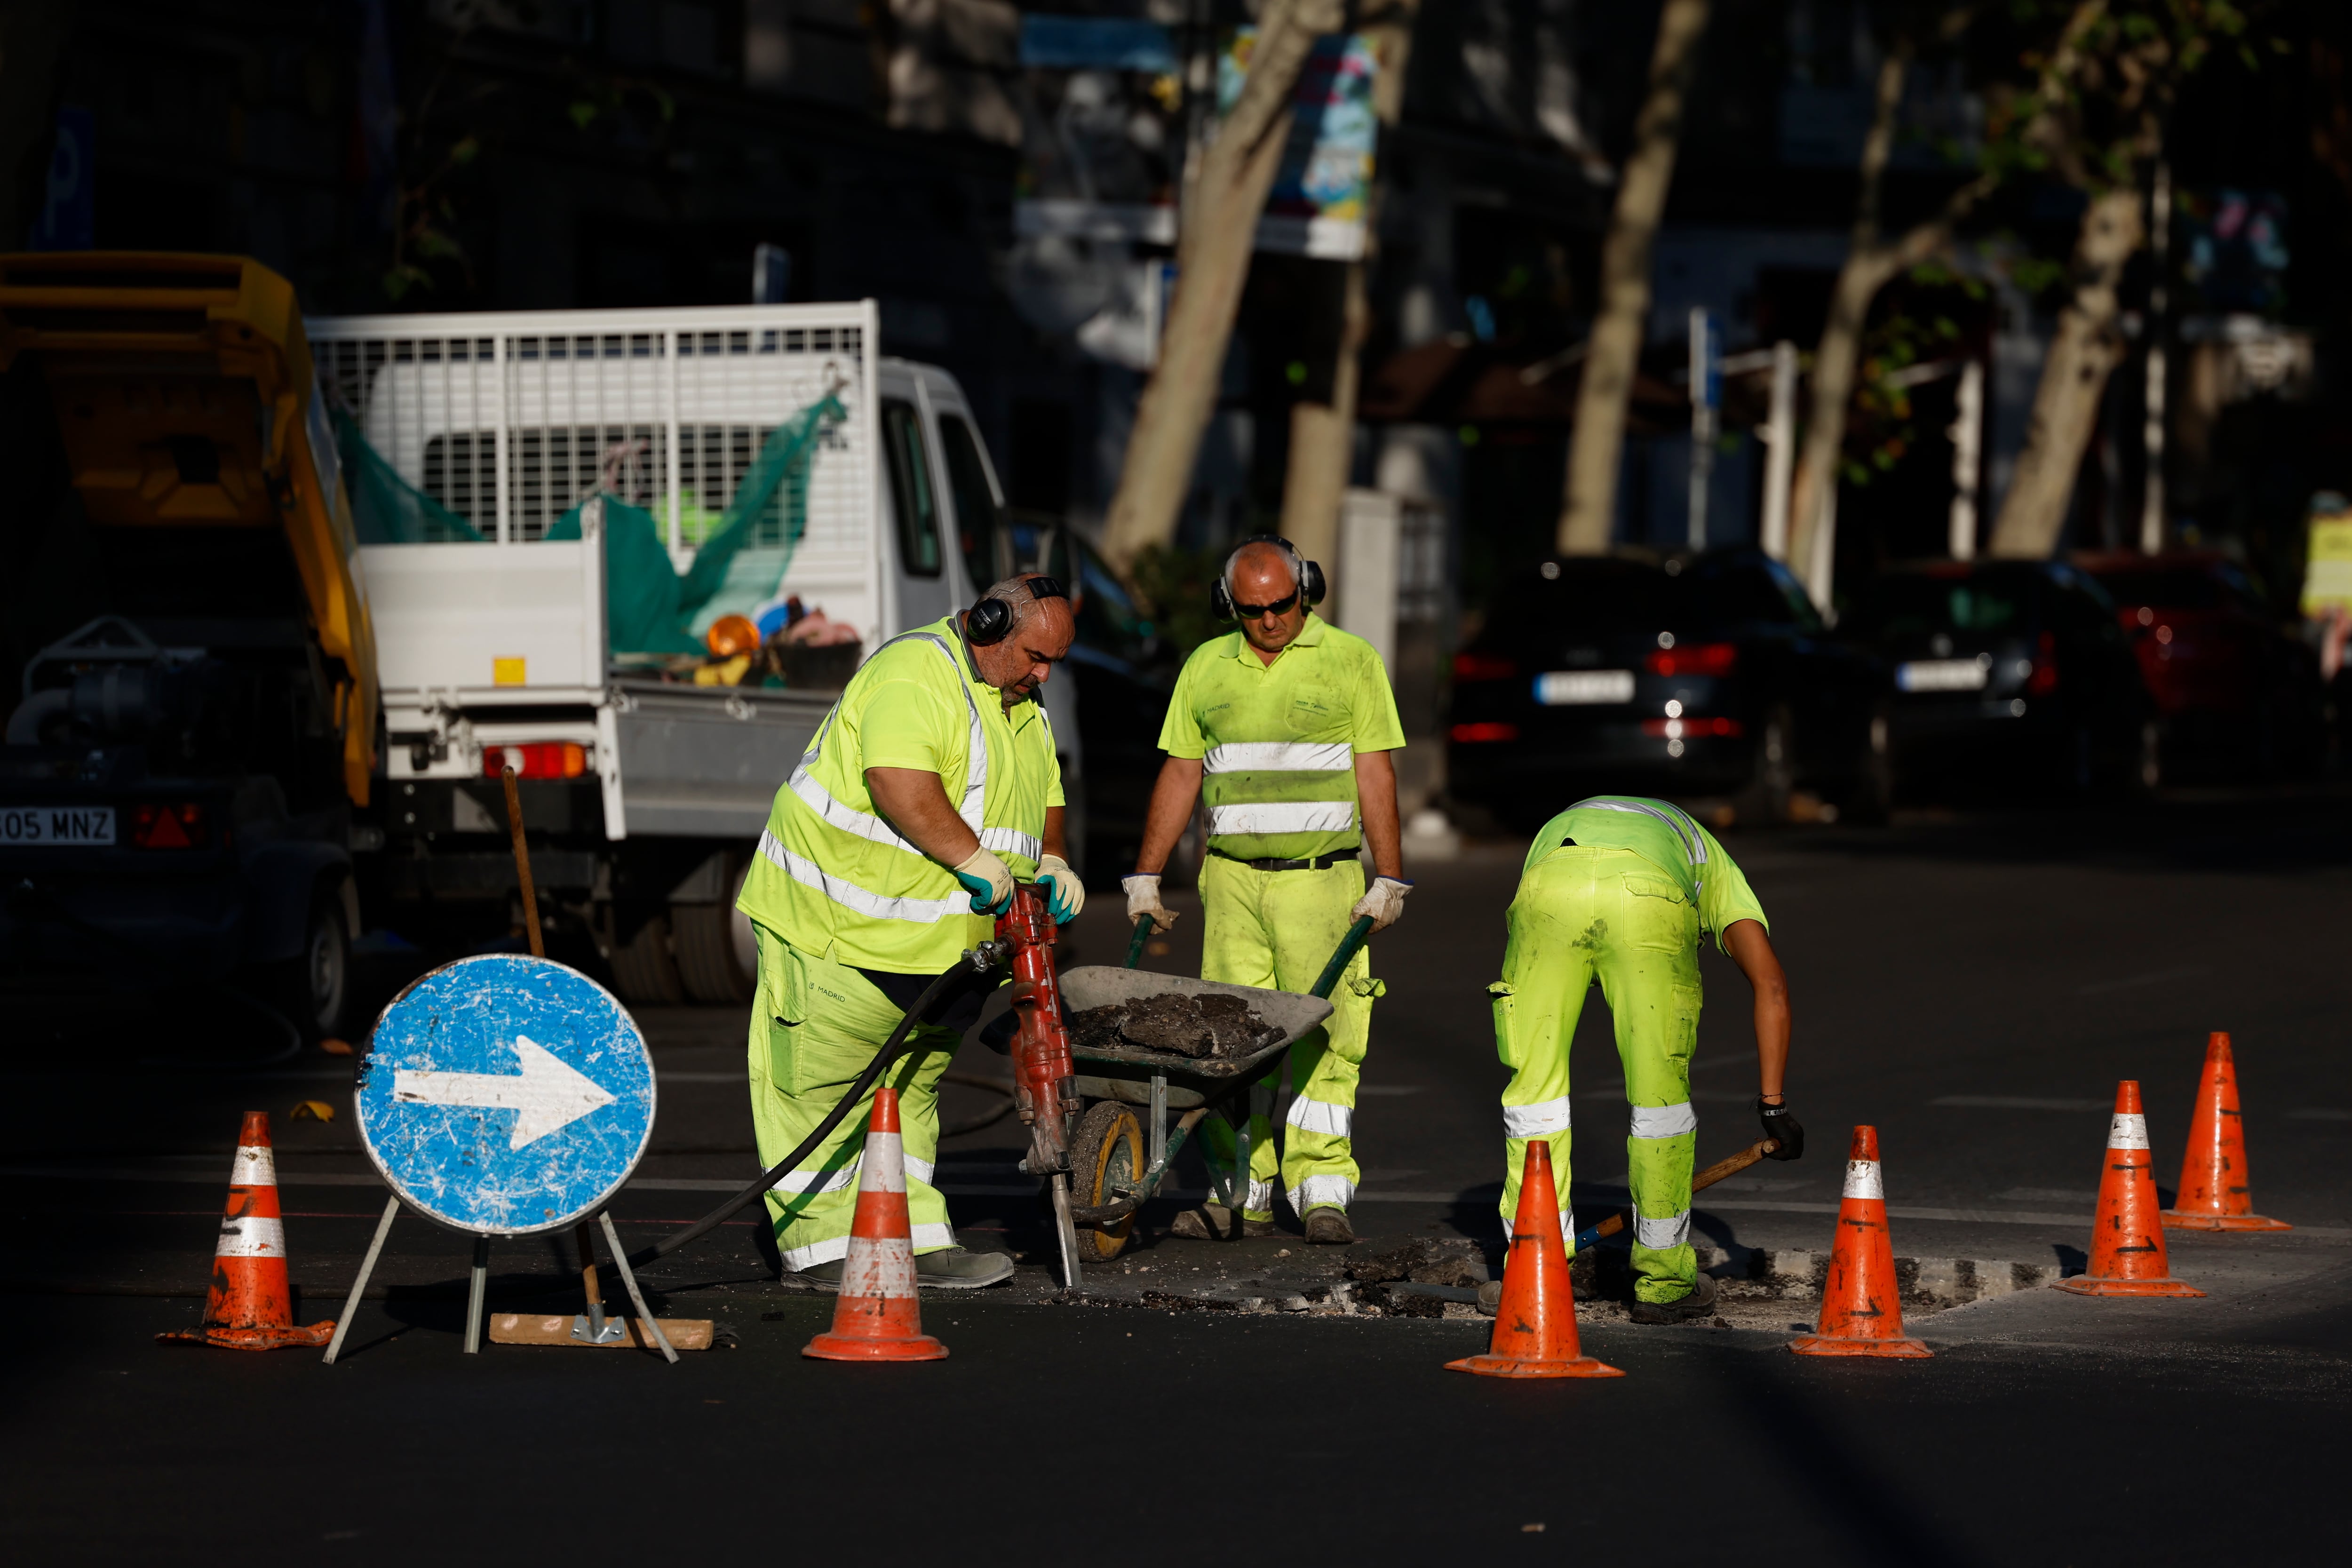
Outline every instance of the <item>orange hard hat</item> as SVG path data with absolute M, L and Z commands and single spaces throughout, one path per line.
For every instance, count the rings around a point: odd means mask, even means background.
M 725 658 L 756 651 L 762 642 L 758 628 L 749 618 L 740 615 L 730 615 L 719 617 L 706 631 L 706 644 L 715 657 Z

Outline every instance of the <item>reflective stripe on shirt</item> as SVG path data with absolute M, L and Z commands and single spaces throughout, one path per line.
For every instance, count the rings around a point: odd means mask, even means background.
M 1260 835 L 1307 832 L 1342 832 L 1354 826 L 1356 804 L 1349 801 L 1330 802 L 1257 802 L 1212 806 L 1209 810 L 1209 831 L 1212 836 Z
M 961 892 L 941 900 L 881 895 L 827 873 L 813 862 L 792 852 L 770 832 L 763 830 L 759 846 L 761 855 L 797 881 L 822 893 L 826 898 L 862 915 L 930 925 L 955 913 L 971 914 L 970 896 Z
M 1352 767 L 1353 750 L 1349 742 L 1227 742 L 1210 747 L 1203 758 L 1204 772 L 1210 774 L 1245 771 L 1334 772 Z
M 1672 829 L 1682 845 L 1689 864 L 1694 869 L 1694 894 L 1703 890 L 1704 881 L 1696 873 L 1696 868 L 1708 863 L 1705 844 L 1693 821 L 1673 806 L 1658 807 L 1629 801 L 1601 797 L 1592 797 L 1574 804 L 1568 810 L 1596 809 L 1646 816 L 1664 823 Z

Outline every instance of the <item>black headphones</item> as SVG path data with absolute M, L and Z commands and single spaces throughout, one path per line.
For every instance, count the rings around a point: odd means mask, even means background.
M 1003 598 L 985 597 L 977 602 L 966 615 L 964 626 L 965 639 L 973 646 L 992 646 L 1004 639 L 1013 631 L 1015 617 L 1013 603 Z M 1058 580 L 1044 574 L 1023 579 L 1034 599 L 1068 598 L 1066 592 Z
M 1286 553 L 1293 571 L 1294 582 L 1310 607 L 1320 604 L 1327 593 L 1327 582 L 1319 563 L 1303 559 L 1295 546 L 1286 539 L 1266 532 L 1244 540 L 1229 555 L 1211 591 L 1211 607 L 1219 621 L 1234 621 L 1238 614 L 1228 583 L 1234 561 L 1243 550 L 1259 544 L 1272 545 Z

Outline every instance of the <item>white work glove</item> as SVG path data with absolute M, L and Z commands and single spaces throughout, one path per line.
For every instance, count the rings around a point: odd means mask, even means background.
M 1170 930 L 1177 918 L 1176 913 L 1166 909 L 1159 897 L 1161 877 L 1158 874 L 1137 873 L 1122 879 L 1122 886 L 1127 894 L 1127 916 L 1130 926 L 1139 918 L 1149 914 L 1153 921 L 1153 934 L 1160 934 Z
M 1049 887 L 1049 911 L 1056 925 L 1065 925 L 1075 920 L 1083 909 L 1086 893 L 1081 881 L 1071 867 L 1059 856 L 1048 853 L 1039 860 L 1036 880 Z
M 1404 900 L 1413 885 L 1411 881 L 1380 876 L 1350 910 L 1350 923 L 1367 917 L 1372 918 L 1374 933 L 1386 930 L 1401 917 Z
M 1014 882 L 1010 871 L 994 853 L 983 846 L 950 869 L 958 880 L 971 894 L 971 908 L 973 914 L 1001 914 L 1011 903 Z

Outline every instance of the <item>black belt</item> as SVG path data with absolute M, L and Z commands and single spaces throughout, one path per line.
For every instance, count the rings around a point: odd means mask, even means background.
M 1339 863 L 1358 859 L 1360 847 L 1354 847 L 1323 856 L 1304 859 L 1261 858 L 1248 859 L 1234 856 L 1213 847 L 1207 852 L 1260 871 L 1319 870 Z

